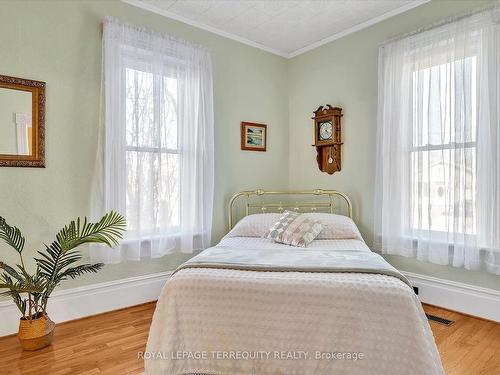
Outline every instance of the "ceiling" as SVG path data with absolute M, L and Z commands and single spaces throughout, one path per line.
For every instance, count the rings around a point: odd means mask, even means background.
M 218 34 L 288 58 L 295 56 L 324 44 L 425 3 L 431 0 L 267 0 L 122 0 L 128 3 Z

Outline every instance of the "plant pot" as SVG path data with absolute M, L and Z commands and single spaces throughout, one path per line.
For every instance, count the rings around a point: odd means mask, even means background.
M 51 344 L 55 327 L 55 323 L 45 314 L 40 317 L 32 320 L 26 319 L 20 319 L 18 337 L 24 351 L 25 350 L 31 351 L 43 348 Z

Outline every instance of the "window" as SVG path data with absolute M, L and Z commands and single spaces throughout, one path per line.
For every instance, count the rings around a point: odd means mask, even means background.
M 412 77 L 412 145 L 410 149 L 411 157 L 411 227 L 415 230 L 429 230 L 441 232 L 476 234 L 476 206 L 475 202 L 476 170 L 476 134 L 477 120 L 476 55 L 456 61 L 433 66 L 413 72 Z
M 120 246 L 111 251 L 98 246 L 91 248 L 92 261 L 108 263 L 159 257 L 175 251 L 187 253 L 207 248 L 211 243 L 214 177 L 213 104 L 212 71 L 209 52 L 203 47 L 162 34 L 120 23 L 112 19 L 106 19 L 103 26 L 103 118 L 98 150 L 98 161 L 92 201 L 92 216 L 100 216 L 113 209 L 127 217 L 127 231 Z
M 500 110 L 500 48 L 498 37 L 500 32 L 499 9 L 490 9 L 387 42 L 379 48 L 377 147 L 375 191 L 375 249 L 385 254 L 399 255 L 443 265 L 450 265 L 500 274 Z
M 126 67 L 125 75 L 126 105 L 126 145 L 125 149 L 126 155 L 127 182 L 126 193 L 126 215 L 128 222 L 128 227 L 131 232 L 137 231 L 154 233 L 163 226 L 174 232 L 179 230 L 179 216 L 180 188 L 177 104 L 177 80 L 166 76 L 158 75 Z

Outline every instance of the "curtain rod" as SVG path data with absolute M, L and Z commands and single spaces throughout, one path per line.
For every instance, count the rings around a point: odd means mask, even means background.
M 421 33 L 427 31 L 455 22 L 459 21 L 468 17 L 485 12 L 490 11 L 500 10 L 499 2 L 497 1 L 495 4 L 486 6 L 480 8 L 476 8 L 465 13 L 447 18 L 441 20 L 419 28 L 404 34 L 390 38 L 380 43 L 378 47 L 382 47 L 393 42 Z
M 117 18 L 112 16 L 106 16 L 102 21 L 102 25 L 107 24 L 105 23 L 112 24 L 118 26 L 122 28 L 127 28 L 134 31 L 148 35 L 152 35 L 153 37 L 165 39 L 179 44 L 188 47 L 197 48 L 206 52 L 210 52 L 208 48 L 204 46 L 194 42 L 168 34 L 164 32 L 149 28 L 144 26 L 140 26 L 126 22 L 124 22 Z

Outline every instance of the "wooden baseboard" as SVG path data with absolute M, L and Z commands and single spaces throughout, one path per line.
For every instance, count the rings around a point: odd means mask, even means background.
M 471 316 L 476 317 L 495 322 L 500 322 L 500 291 L 476 286 L 409 272 L 402 272 L 408 278 L 412 285 L 418 287 L 419 291 L 418 295 L 421 302 L 427 304 L 439 307 Z
M 164 284 L 170 276 L 171 272 L 165 272 L 129 278 L 81 287 L 57 291 L 52 294 L 48 307 L 48 314 L 54 322 L 59 323 L 82 318 L 149 302 L 157 300 Z M 18 329 L 20 314 L 13 302 L 3 300 L 0 304 L 0 337 L 16 333 Z

